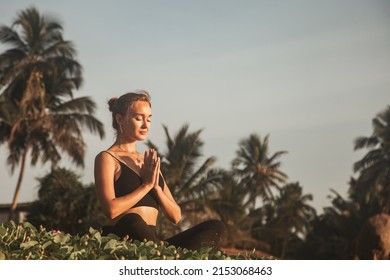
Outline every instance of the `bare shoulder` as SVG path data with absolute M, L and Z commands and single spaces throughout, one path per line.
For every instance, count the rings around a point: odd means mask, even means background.
M 121 169 L 120 165 L 116 159 L 107 152 L 106 151 L 102 151 L 96 155 L 94 165 L 94 170 L 95 178 L 111 177 L 112 176 L 116 177 L 119 173 Z
M 116 160 L 114 159 L 112 155 L 111 155 L 106 151 L 102 151 L 96 155 L 95 160 L 95 164 L 116 164 Z
M 95 161 L 101 161 L 106 159 L 106 157 L 107 159 L 109 155 L 108 154 L 106 151 L 102 151 L 98 153 L 95 158 Z

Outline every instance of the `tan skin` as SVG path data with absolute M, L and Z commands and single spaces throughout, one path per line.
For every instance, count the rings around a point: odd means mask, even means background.
M 122 197 L 115 197 L 114 186 L 114 182 L 120 175 L 121 170 L 120 165 L 112 156 L 104 152 L 99 153 L 95 159 L 95 165 L 94 172 L 97 195 L 102 207 L 103 212 L 108 219 L 104 225 L 113 225 L 124 215 L 128 213 L 135 213 L 141 216 L 148 225 L 156 225 L 158 214 L 158 210 L 152 207 L 146 206 L 132 207 L 152 189 L 158 197 L 160 208 L 166 217 L 174 223 L 178 223 L 181 219 L 181 211 L 165 182 L 163 190 L 158 184 L 158 180 L 160 172 L 160 159 L 155 150 L 151 149 L 146 151 L 143 156 L 136 150 L 136 141 L 144 141 L 150 128 L 151 115 L 151 108 L 148 102 L 144 101 L 136 101 L 130 105 L 126 115 L 116 114 L 116 120 L 120 129 L 115 142 L 108 150 L 140 176 L 141 176 L 143 184 L 139 186 L 136 190 Z

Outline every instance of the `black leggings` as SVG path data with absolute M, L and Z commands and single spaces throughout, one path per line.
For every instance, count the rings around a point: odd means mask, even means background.
M 219 249 L 220 244 L 226 232 L 225 226 L 221 221 L 215 220 L 210 220 L 205 222 L 201 223 L 178 234 L 165 240 L 167 242 L 171 245 L 192 250 L 198 250 L 203 247 L 210 247 L 215 250 Z M 120 237 L 128 235 L 130 239 L 143 241 L 144 239 L 156 242 L 160 241 L 157 234 L 155 226 L 147 225 L 145 221 L 138 214 L 130 213 L 125 215 L 113 226 L 102 226 L 102 234 L 105 235 L 112 233 Z

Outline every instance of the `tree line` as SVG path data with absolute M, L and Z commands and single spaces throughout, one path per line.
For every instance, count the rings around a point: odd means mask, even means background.
M 358 137 L 354 143 L 354 149 L 367 149 L 367 154 L 353 165 L 357 176 L 350 179 L 348 197 L 344 198 L 334 190 L 331 206 L 324 208 L 324 213 L 319 216 L 311 205 L 312 194 L 305 194 L 299 182 L 290 182 L 281 167 L 281 159 L 288 151 L 271 152 L 269 135 L 252 134 L 239 142 L 235 157 L 228 170 L 215 167 L 215 157 L 204 157 L 202 150 L 204 143 L 201 137 L 202 130 L 191 131 L 186 123 L 173 136 L 166 125 L 164 129 L 166 138 L 165 147 L 158 147 L 151 141 L 147 141 L 147 146 L 156 149 L 162 158 L 161 168 L 167 182 L 183 213 L 183 220 L 177 227 L 160 216 L 158 222 L 161 236 L 165 238 L 207 218 L 214 217 L 222 220 L 229 230 L 224 246 L 249 250 L 258 249 L 279 258 L 288 259 L 355 259 L 357 240 L 364 223 L 371 217 L 381 213 L 390 214 L 390 147 L 389 143 L 390 105 L 373 119 L 373 132 L 370 137 Z M 39 179 L 38 200 L 32 204 L 28 220 L 36 225 L 43 225 L 49 229 L 63 230 L 73 234 L 80 234 L 92 227 L 99 228 L 104 218 L 99 208 L 93 184 L 83 185 L 80 180 L 80 175 L 71 170 L 59 166 L 62 154 L 67 154 L 78 166 L 83 166 L 85 146 L 82 133 L 85 128 L 102 138 L 104 134 L 103 124 L 94 117 L 96 105 L 90 97 L 75 98 L 72 93 L 82 85 L 82 68 L 75 58 L 76 53 L 73 43 L 62 38 L 62 27 L 56 20 L 41 14 L 33 7 L 20 12 L 11 27 L 0 26 L 0 42 L 11 47 L 0 55 L 0 144 L 7 145 L 8 152 L 7 162 L 13 172 L 18 165 L 20 169 L 10 214 L 12 220 L 27 161 L 27 155 L 31 156 L 31 165 L 49 162 L 52 168 L 49 173 Z

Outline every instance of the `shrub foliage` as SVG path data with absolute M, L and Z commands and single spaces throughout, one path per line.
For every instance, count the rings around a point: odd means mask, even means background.
M 220 251 L 212 251 L 211 248 L 205 247 L 198 251 L 174 247 L 163 241 L 157 243 L 150 241 L 142 241 L 132 240 L 125 238 L 122 239 L 115 235 L 101 236 L 100 230 L 90 228 L 88 233 L 81 236 L 77 235 L 73 236 L 61 231 L 47 231 L 42 225 L 38 230 L 30 223 L 26 222 L 18 224 L 12 221 L 0 224 L 0 260 L 80 260 L 254 260 L 263 258 L 256 255 L 254 251 L 245 255 L 236 255 L 234 256 L 225 254 Z

